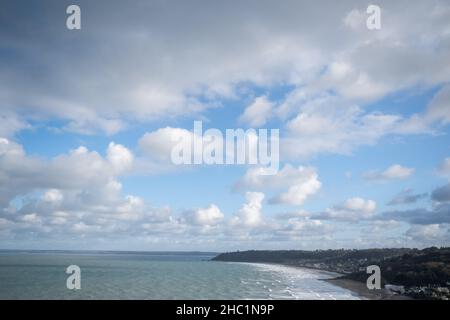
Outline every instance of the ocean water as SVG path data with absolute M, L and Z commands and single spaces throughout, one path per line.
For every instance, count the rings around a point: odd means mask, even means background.
M 320 280 L 336 276 L 331 273 L 270 264 L 233 263 L 208 261 L 213 256 L 206 254 L 145 253 L 122 253 L 100 252 L 91 253 L 69 252 L 5 252 L 0 252 L 0 299 L 227 299 L 359 299 L 352 292 Z M 65 271 L 68 265 L 78 265 L 81 269 L 81 290 L 69 290 L 66 286 L 67 275 Z

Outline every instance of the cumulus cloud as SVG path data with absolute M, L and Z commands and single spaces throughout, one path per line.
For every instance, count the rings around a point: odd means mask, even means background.
M 44 166 L 42 162 L 38 159 L 27 157 L 21 145 L 7 139 L 1 137 L 0 142 L 0 206 L 6 206 L 9 201 L 15 196 L 29 191 L 29 185 L 45 185 L 46 183 L 45 179 L 44 179 L 37 174 L 43 172 Z
M 246 192 L 245 197 L 246 201 L 243 205 L 238 211 L 232 220 L 232 224 L 237 225 L 243 224 L 244 226 L 251 227 L 255 227 L 259 226 L 263 222 L 262 217 L 262 203 L 264 199 L 265 195 L 260 192 Z
M 211 165 L 232 164 L 243 165 L 247 163 L 251 165 L 261 164 L 265 166 L 264 173 L 269 175 L 278 170 L 278 131 L 275 136 L 271 131 L 268 142 L 264 137 L 260 140 L 259 132 L 252 128 L 246 130 L 242 129 L 228 129 L 224 131 L 214 128 L 209 128 L 203 131 L 202 122 L 194 122 L 194 129 L 190 131 L 185 129 L 168 127 L 145 133 L 139 140 L 139 148 L 143 156 L 139 161 L 137 167 L 146 171 L 150 168 L 160 172 L 164 170 L 174 170 L 177 165 Z
M 195 223 L 200 225 L 205 226 L 215 225 L 219 223 L 224 219 L 224 215 L 216 205 L 212 204 L 206 208 L 200 208 L 194 211 L 191 218 L 194 222 Z
M 238 189 L 249 188 L 258 190 L 271 189 L 282 189 L 287 188 L 287 191 L 284 191 L 276 195 L 268 201 L 271 203 L 277 204 L 302 205 L 307 198 L 317 193 L 321 186 L 316 169 L 309 167 L 300 166 L 296 168 L 289 164 L 287 164 L 274 175 L 266 175 L 265 172 L 268 169 L 257 167 L 248 169 L 244 176 L 235 184 Z
M 60 21 L 63 4 L 50 2 L 39 5 L 42 10 L 22 10 L 22 6 L 12 2 L 5 4 L 4 28 L 0 29 L 0 51 L 9 53 L 0 59 L 0 135 L 9 139 L 0 138 L 0 229 L 43 232 L 48 236 L 55 234 L 136 234 L 139 241 L 158 242 L 195 231 L 190 228 L 219 221 L 220 210 L 212 206 L 194 210 L 196 219 L 189 221 L 177 216 L 168 208 L 154 208 L 139 197 L 123 194 L 120 177 L 142 163 L 127 147 L 111 142 L 105 155 L 82 146 L 49 159 L 29 155 L 14 139 L 15 133 L 52 120 L 61 125 L 56 129 L 85 134 L 103 133 L 109 136 L 132 127 L 136 123 L 159 120 L 176 121 L 180 116 L 187 120 L 211 108 L 223 107 L 227 101 L 247 101 L 252 97 L 257 97 L 241 114 L 240 120 L 252 126 L 262 126 L 273 116 L 282 122 L 283 134 L 280 152 L 291 162 L 321 154 L 352 154 L 359 146 L 374 145 L 385 136 L 434 132 L 449 124 L 450 34 L 448 26 L 450 7 L 445 0 L 382 2 L 384 26 L 379 32 L 371 32 L 364 27 L 365 8 L 353 0 L 334 2 L 328 11 L 315 2 L 288 1 L 275 12 L 271 1 L 248 1 L 241 3 L 224 3 L 219 5 L 206 2 L 163 4 L 138 1 L 132 6 L 118 2 L 80 1 L 81 8 L 97 19 L 91 20 L 81 32 L 69 38 Z M 269 187 L 277 191 L 270 203 L 301 205 L 320 189 L 321 183 L 315 169 L 287 165 L 276 176 L 264 178 L 257 169 L 248 171 L 241 184 L 247 189 L 263 190 Z M 413 89 L 439 89 L 424 111 L 410 116 L 364 109 L 366 105 L 389 95 Z M 167 162 L 174 142 L 171 138 L 194 138 L 188 130 L 166 127 L 146 134 L 139 142 L 139 152 L 160 162 Z M 391 213 L 392 217 L 412 223 L 442 223 L 448 215 L 446 186 L 436 189 L 432 196 L 437 204 L 429 209 Z M 357 220 L 374 216 L 375 202 L 359 198 L 354 198 L 326 210 L 322 215 L 326 219 Z M 250 192 L 245 203 L 233 219 L 246 227 L 267 225 L 261 214 L 264 195 Z M 310 230 L 321 231 L 325 224 L 304 212 L 277 230 L 297 239 Z M 411 175 L 414 169 L 395 165 L 387 169 L 370 173 L 378 180 L 400 179 Z M 258 92 L 286 91 L 275 103 Z M 419 195 L 406 194 L 392 202 L 411 202 Z M 260 238 L 271 237 L 277 228 L 271 226 Z M 234 231 L 223 226 L 218 238 Z M 193 237 L 179 236 L 177 241 L 194 241 Z M 121 12 L 112 20 L 109 12 Z M 448 175 L 446 164 L 439 172 Z M 259 235 L 244 234 L 247 240 Z
M 193 132 L 185 129 L 179 128 L 165 127 L 152 132 L 146 133 L 139 139 L 139 146 L 145 155 L 160 162 L 164 162 L 166 163 L 170 162 L 172 150 L 173 150 L 174 146 L 180 143 L 186 143 L 187 149 L 191 150 L 191 144 L 194 139 L 201 139 L 201 137 L 196 137 Z
M 2 208 L 8 208 L 10 202 L 19 197 L 30 198 L 31 200 L 20 208 L 24 213 L 30 214 L 29 210 L 35 210 L 44 212 L 55 210 L 61 207 L 78 211 L 88 210 L 99 211 L 115 211 L 123 200 L 120 195 L 122 185 L 116 180 L 119 176 L 124 174 L 132 167 L 133 155 L 126 147 L 113 143 L 109 144 L 106 157 L 103 157 L 98 153 L 81 146 L 66 154 L 62 154 L 50 159 L 37 158 L 27 155 L 21 145 L 3 138 L 0 142 L 0 203 Z M 37 193 L 43 194 L 34 200 L 33 195 Z
M 372 218 L 374 216 L 376 209 L 376 202 L 372 200 L 368 200 L 358 197 L 347 199 L 344 203 L 336 205 L 330 208 L 328 208 L 323 212 L 315 214 L 311 217 L 321 219 L 333 220 L 356 221 Z
M 386 170 L 382 171 L 374 171 L 366 172 L 363 176 L 365 179 L 375 181 L 385 181 L 397 179 L 404 179 L 410 176 L 414 173 L 415 169 L 402 166 L 398 164 L 394 164 L 387 168 Z
M 243 114 L 239 118 L 240 122 L 245 123 L 252 127 L 259 127 L 265 124 L 270 117 L 271 117 L 272 111 L 274 104 L 268 100 L 266 96 L 261 96 L 256 98 L 255 98 L 253 102 L 245 109 Z
M 116 174 L 120 174 L 126 171 L 131 169 L 133 162 L 134 157 L 130 150 L 122 145 L 111 142 L 108 147 L 107 154 L 107 159 L 114 169 Z
M 320 189 L 321 184 L 318 180 L 316 175 L 306 181 L 294 183 L 286 192 L 283 192 L 276 196 L 271 199 L 269 203 L 280 204 L 284 204 L 295 205 L 299 206 L 303 204 L 306 199 L 310 196 L 314 194 Z
M 4 200 L 0 209 L 0 238 L 20 237 L 24 242 L 39 238 L 64 240 L 79 238 L 96 244 L 102 239 L 123 239 L 132 235 L 136 239 L 147 239 L 144 241 L 174 241 L 185 244 L 195 239 L 201 243 L 213 243 L 217 241 L 258 241 L 274 239 L 274 235 L 284 241 L 293 241 L 293 239 L 305 239 L 320 232 L 325 227 L 317 221 L 291 220 L 279 223 L 264 217 L 262 213 L 264 194 L 260 192 L 246 192 L 245 201 L 235 214 L 227 216 L 214 204 L 179 214 L 175 213 L 168 207 L 153 207 L 143 198 L 133 195 L 124 195 L 119 180 L 130 168 L 134 162 L 133 153 L 123 146 L 113 143 L 109 144 L 105 157 L 84 147 L 77 148 L 49 159 L 32 157 L 26 154 L 21 145 L 2 138 L 0 145 L 0 175 L 2 190 L 1 194 Z M 285 185 L 288 172 L 284 170 L 277 183 L 281 186 Z M 293 174 L 298 169 L 290 168 Z M 21 202 L 13 202 L 19 197 Z
M 374 212 L 376 208 L 376 203 L 372 200 L 367 200 L 360 198 L 355 197 L 357 198 L 351 198 L 346 201 L 341 207 L 342 209 L 354 211 L 359 211 L 370 214 Z

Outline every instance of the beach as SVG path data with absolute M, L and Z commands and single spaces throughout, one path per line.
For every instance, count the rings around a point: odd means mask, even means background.
M 336 286 L 347 289 L 353 292 L 359 296 L 365 299 L 374 300 L 411 300 L 412 298 L 403 295 L 390 293 L 387 289 L 371 290 L 368 289 L 365 283 L 349 279 L 339 278 L 333 278 L 331 279 L 322 280 Z

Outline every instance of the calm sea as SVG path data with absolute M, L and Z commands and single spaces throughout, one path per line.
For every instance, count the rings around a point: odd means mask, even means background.
M 40 252 L 0 251 L 0 299 L 358 299 L 349 291 L 319 280 L 335 276 L 333 274 L 311 270 L 267 264 L 217 262 L 209 261 L 213 254 L 191 253 L 171 253 L 167 252 L 153 253 L 85 252 Z M 69 290 L 66 286 L 67 275 L 65 271 L 68 265 L 78 265 L 81 269 L 81 290 Z

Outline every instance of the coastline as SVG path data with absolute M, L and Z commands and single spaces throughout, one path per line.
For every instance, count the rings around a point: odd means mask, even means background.
M 318 268 L 313 268 L 301 266 L 290 264 L 283 264 L 283 265 L 306 269 L 315 270 L 334 275 L 334 277 L 326 279 L 320 279 L 320 280 L 341 288 L 346 289 L 352 292 L 361 298 L 369 300 L 413 300 L 413 298 L 403 295 L 390 292 L 387 289 L 371 290 L 368 289 L 365 283 L 350 279 L 343 278 L 344 274 Z
M 390 293 L 389 291 L 385 289 L 373 290 L 369 290 L 364 283 L 349 279 L 342 278 L 338 278 L 326 279 L 321 280 L 336 286 L 352 291 L 360 297 L 370 300 L 413 300 L 413 298 L 403 295 Z
M 317 279 L 326 282 L 334 286 L 342 288 L 347 290 L 351 292 L 356 296 L 364 300 L 414 300 L 411 297 L 399 294 L 392 293 L 385 289 L 373 290 L 368 289 L 365 283 L 354 280 L 343 278 L 344 274 L 322 269 L 306 267 L 287 263 L 270 263 L 248 262 L 242 262 L 240 263 L 263 264 L 270 264 L 288 267 L 292 267 L 300 269 L 306 269 L 322 273 L 331 276 L 330 278 Z

